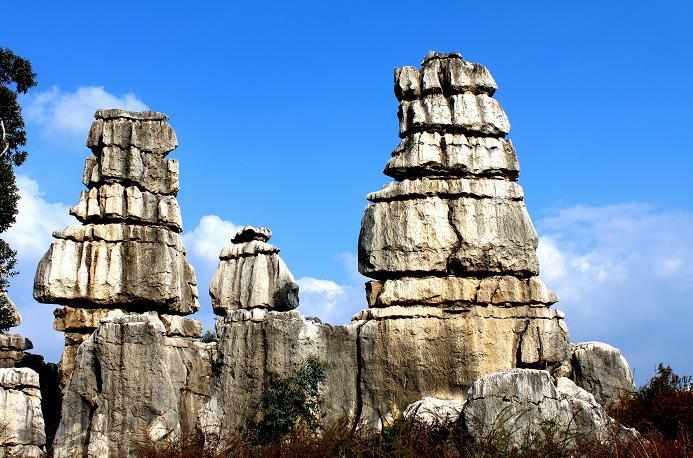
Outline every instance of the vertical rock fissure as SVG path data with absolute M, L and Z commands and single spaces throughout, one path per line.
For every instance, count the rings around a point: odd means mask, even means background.
M 363 362 L 362 357 L 361 334 L 361 329 L 369 321 L 365 321 L 356 327 L 356 337 L 355 341 L 356 347 L 356 363 L 355 390 L 355 403 L 356 401 L 353 423 L 351 429 L 352 433 L 357 429 L 360 423 L 363 409 L 363 396 L 361 382 L 362 384 Z

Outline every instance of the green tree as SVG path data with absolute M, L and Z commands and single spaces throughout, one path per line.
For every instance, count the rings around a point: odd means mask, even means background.
M 36 85 L 36 76 L 29 61 L 16 55 L 10 49 L 0 48 L 0 233 L 4 233 L 15 221 L 17 213 L 17 205 L 19 197 L 13 167 L 21 165 L 26 159 L 27 153 L 24 149 L 26 142 L 26 134 L 20 106 L 17 99 L 19 94 L 23 94 Z M 16 252 L 0 237 L 0 331 L 6 331 L 11 320 L 7 317 L 10 305 L 6 297 L 5 293 L 9 285 L 9 278 L 16 274 Z

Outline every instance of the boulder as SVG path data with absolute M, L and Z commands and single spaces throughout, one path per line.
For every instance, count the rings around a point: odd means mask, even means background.
M 627 361 L 617 348 L 601 342 L 584 342 L 575 344 L 572 348 L 572 355 L 570 359 L 572 370 L 572 378 L 577 385 L 591 393 L 600 404 L 606 407 L 613 407 L 621 397 L 635 391 L 635 387 L 632 372 Z
M 441 426 L 449 425 L 458 421 L 466 401 L 457 399 L 440 399 L 433 397 L 426 397 L 409 405 L 404 412 L 404 419 L 428 425 Z
M 517 448 L 526 446 L 526 442 L 533 437 L 542 438 L 550 430 L 566 440 L 566 445 L 574 447 L 579 445 L 580 440 L 596 440 L 603 443 L 614 441 L 633 441 L 639 437 L 635 430 L 623 427 L 608 416 L 602 407 L 582 392 L 561 389 L 557 390 L 552 381 L 550 374 L 546 371 L 531 369 L 514 369 L 486 375 L 473 383 L 469 391 L 466 403 L 461 418 L 471 435 L 480 442 L 487 442 L 506 437 L 510 446 Z

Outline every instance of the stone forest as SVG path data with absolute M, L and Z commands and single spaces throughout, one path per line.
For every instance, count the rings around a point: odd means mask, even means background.
M 600 438 L 636 438 L 638 433 L 610 418 L 605 409 L 635 387 L 629 365 L 617 349 L 601 342 L 571 343 L 565 315 L 554 307 L 559 298 L 538 278 L 537 235 L 525 205 L 517 153 L 508 137 L 510 122 L 494 95 L 498 85 L 484 66 L 463 60 L 461 55 L 430 52 L 419 67 L 395 68 L 394 91 L 399 103 L 399 141 L 383 171 L 394 181 L 366 196 L 369 203 L 362 218 L 358 247 L 358 271 L 371 279 L 364 287 L 368 306 L 345 325 L 331 325 L 298 313 L 298 284 L 272 241 L 269 228 L 246 226 L 229 236 L 208 289 L 217 318 L 215 339 L 202 339 L 202 324 L 189 316 L 199 309 L 199 286 L 183 245 L 181 213 L 178 202 L 180 163 L 166 157 L 179 143 L 164 113 L 99 109 L 86 139 L 89 150 L 83 173 L 84 189 L 70 212 L 81 224 L 57 232 L 36 270 L 33 295 L 39 303 L 56 304 L 54 328 L 64 334 L 64 350 L 58 366 L 29 353 L 31 342 L 17 334 L 0 334 L 0 401 L 4 456 L 136 456 L 139 446 L 196 435 L 211 443 L 241 432 L 258 414 L 258 404 L 271 374 L 288 374 L 310 357 L 321 361 L 326 373 L 319 386 L 323 424 L 343 421 L 346 428 L 382 430 L 403 417 L 423 422 L 459 422 L 473 438 L 483 438 L 500 422 L 513 422 L 509 441 L 518 443 L 548 418 L 561 428 L 574 428 Z

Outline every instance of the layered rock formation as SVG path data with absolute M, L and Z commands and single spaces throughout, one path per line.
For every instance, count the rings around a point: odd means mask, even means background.
M 362 382 L 372 388 L 363 389 L 366 396 L 372 389 L 372 403 L 381 405 L 384 398 L 396 407 L 415 394 L 463 399 L 472 382 L 484 374 L 516 367 L 557 368 L 568 354 L 568 337 L 562 314 L 548 307 L 559 299 L 538 279 L 537 236 L 526 210 L 522 188 L 516 183 L 520 170 L 514 148 L 505 137 L 509 130 L 508 119 L 493 95 L 497 87 L 486 67 L 464 61 L 459 54 L 429 53 L 419 69 L 407 66 L 395 70 L 395 94 L 399 98 L 400 141 L 384 171 L 395 180 L 379 191 L 369 194 L 359 239 L 359 272 L 374 279 L 367 284 L 367 298 L 370 308 L 359 315 L 368 321 L 360 332 L 365 344 L 361 351 L 368 368 L 362 374 Z M 387 374 L 397 374 L 395 380 L 407 380 L 406 386 L 397 385 L 390 389 L 378 382 Z
M 45 455 L 46 431 L 42 406 L 42 397 L 39 373 L 31 368 L 23 366 L 31 366 L 40 371 L 46 366 L 41 358 L 25 352 L 33 347 L 30 340 L 18 334 L 0 332 L 0 456 L 19 456 L 36 457 Z M 6 293 L 2 292 L 5 300 L 6 312 L 10 318 L 7 324 L 11 327 L 18 326 L 21 322 L 21 316 L 17 308 Z M 49 381 L 43 380 L 47 386 Z
M 39 387 L 39 377 L 38 373 L 28 368 L 0 368 L 0 456 L 40 457 L 45 455 L 45 447 L 46 440 L 44 420 L 41 408 L 41 395 Z
M 604 419 L 593 400 L 563 376 L 571 376 L 586 387 L 611 363 L 586 363 L 583 355 L 571 350 L 563 314 L 549 307 L 558 299 L 538 278 L 537 237 L 525 207 L 516 154 L 506 135 L 510 125 L 498 102 L 491 97 L 497 86 L 485 67 L 463 61 L 459 55 L 431 53 L 419 68 L 404 67 L 395 71 L 395 92 L 400 102 L 400 142 L 384 172 L 397 180 L 369 195 L 359 240 L 359 269 L 373 280 L 366 285 L 367 306 L 346 326 L 335 326 L 302 316 L 298 311 L 298 285 L 270 241 L 269 229 L 243 226 L 223 250 L 209 289 L 217 322 L 215 343 L 196 342 L 202 330 L 198 322 L 181 317 L 197 309 L 197 288 L 180 239 L 180 214 L 175 199 L 178 188 L 178 163 L 163 158 L 177 143 L 162 114 L 100 110 L 87 142 L 96 155 L 88 159 L 83 180 L 87 187 L 73 213 L 85 224 L 56 233 L 56 240 L 37 268 L 35 293 L 38 300 L 63 304 L 55 313 L 55 328 L 67 333 L 62 365 L 65 388 L 61 423 L 54 443 L 56 456 L 133 456 L 138 445 L 202 432 L 208 439 L 222 439 L 241 430 L 259 415 L 258 406 L 270 373 L 287 374 L 313 355 L 327 364 L 327 378 L 321 386 L 325 424 L 347 417 L 353 427 L 383 428 L 404 413 L 411 403 L 427 397 L 408 413 L 428 422 L 430 412 L 446 412 L 446 418 L 463 408 L 491 415 L 492 393 L 510 393 L 523 373 L 543 397 L 530 393 L 520 401 L 545 403 L 551 410 L 567 406 L 585 417 Z M 493 380 L 480 377 L 515 368 L 532 368 Z M 557 389 L 570 391 L 571 400 L 563 401 Z M 544 387 L 556 377 L 560 386 Z
M 257 228 L 247 225 L 239 229 L 231 239 L 231 243 L 223 248 L 219 257 L 220 261 L 212 279 L 209 290 L 214 311 L 217 315 L 224 315 L 232 310 L 259 308 L 270 310 L 286 311 L 298 308 L 298 285 L 285 263 L 279 256 L 279 249 L 267 243 L 271 236 L 271 230 L 263 227 Z
M 112 109 L 97 111 L 87 139 L 87 145 L 94 153 L 86 161 L 82 182 L 89 189 L 82 191 L 79 202 L 70 212 L 83 224 L 53 233 L 55 240 L 38 265 L 34 283 L 34 297 L 40 302 L 65 305 L 55 310 L 55 329 L 65 333 L 65 351 L 61 360 L 62 387 L 66 385 L 73 370 L 77 349 L 98 326 L 102 318 L 117 316 L 129 311 L 154 311 L 174 315 L 186 315 L 199 310 L 197 286 L 194 271 L 185 258 L 185 252 L 181 238 L 182 222 L 176 195 L 178 191 L 178 162 L 164 157 L 177 146 L 177 139 L 164 114 L 151 112 L 138 113 Z

